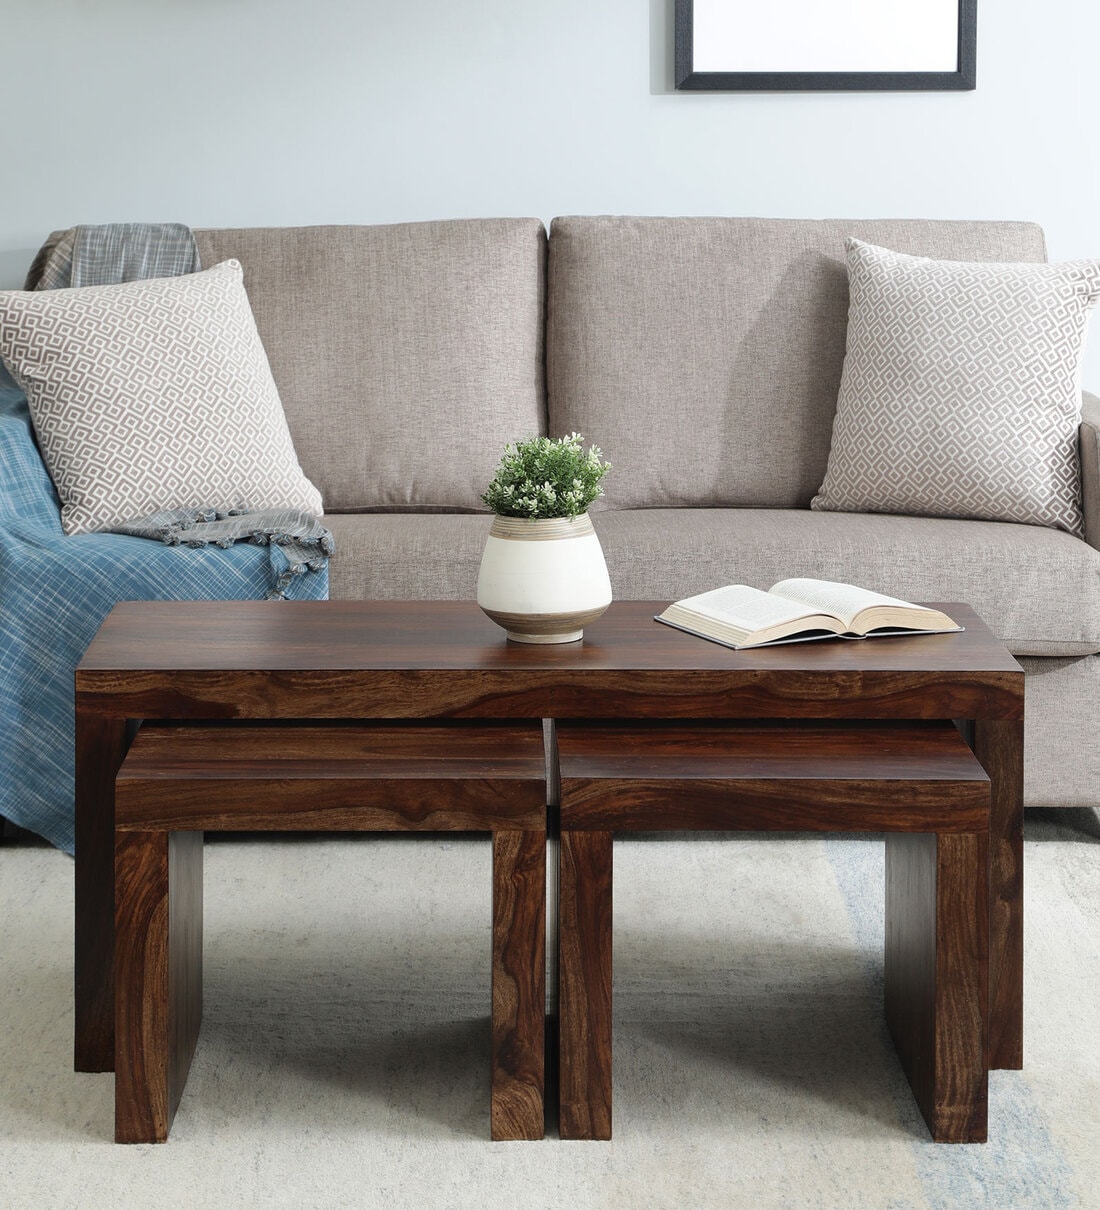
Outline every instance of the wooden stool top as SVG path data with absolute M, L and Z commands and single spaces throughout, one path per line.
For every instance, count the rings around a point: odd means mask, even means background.
M 559 723 L 557 729 L 563 829 L 688 830 L 699 829 L 856 831 L 973 832 L 989 828 L 990 785 L 988 776 L 952 723 L 944 721 L 899 723 L 861 722 L 800 722 L 740 723 L 700 721 L 689 723 Z
M 521 723 L 435 724 L 146 724 L 138 731 L 116 779 L 116 827 L 146 830 L 488 830 L 545 827 L 545 761 L 541 721 Z

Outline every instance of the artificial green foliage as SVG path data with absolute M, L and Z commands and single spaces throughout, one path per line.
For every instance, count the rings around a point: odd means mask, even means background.
M 493 512 L 501 516 L 537 519 L 574 517 L 583 513 L 594 500 L 604 494 L 599 482 L 611 467 L 594 444 L 585 452 L 582 446 L 583 438 L 575 432 L 569 436 L 558 438 L 539 437 L 506 445 L 496 474 L 481 499 Z

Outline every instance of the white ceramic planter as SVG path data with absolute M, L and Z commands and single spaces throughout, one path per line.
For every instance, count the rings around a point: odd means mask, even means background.
M 563 643 L 582 639 L 584 625 L 600 617 L 612 600 L 611 586 L 600 542 L 586 512 L 575 518 L 527 519 L 495 516 L 486 544 L 478 577 L 477 602 L 484 612 L 507 632 L 508 638 L 527 643 Z

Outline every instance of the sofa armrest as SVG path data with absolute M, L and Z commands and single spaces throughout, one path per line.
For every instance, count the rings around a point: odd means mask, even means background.
M 1100 397 L 1084 392 L 1082 396 L 1082 422 L 1080 426 L 1080 449 L 1082 490 L 1086 537 L 1086 541 L 1100 551 Z

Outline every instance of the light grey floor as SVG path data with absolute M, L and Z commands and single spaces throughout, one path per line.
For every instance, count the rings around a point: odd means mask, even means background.
M 0 847 L 0 1208 L 93 1206 L 494 1207 L 1100 1207 L 1100 825 L 1092 812 L 1029 813 L 1026 848 L 1026 1068 L 991 1076 L 989 1145 L 964 1147 L 931 1145 L 891 1049 L 881 1018 L 882 844 L 874 839 L 731 837 L 616 841 L 615 934 L 615 1140 L 607 1144 L 561 1142 L 552 1128 L 542 1143 L 488 1142 L 489 844 L 480 838 L 223 838 L 207 846 L 205 1019 L 191 1077 L 168 1145 L 119 1148 L 112 1143 L 113 1077 L 71 1072 L 71 860 L 45 847 L 25 843 Z

